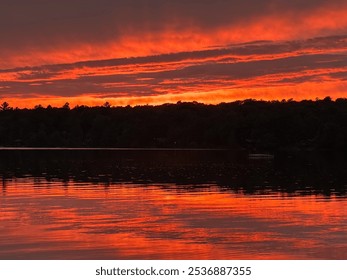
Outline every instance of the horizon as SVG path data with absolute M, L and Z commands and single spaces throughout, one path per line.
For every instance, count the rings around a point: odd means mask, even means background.
M 190 104 L 208 106 L 217 106 L 225 104 L 252 102 L 280 103 L 301 102 L 318 102 L 327 100 L 331 102 L 335 102 L 339 100 L 347 100 L 347 97 L 330 98 L 330 96 L 326 96 L 321 98 L 316 97 L 315 99 L 306 99 L 296 100 L 292 98 L 279 100 L 280 99 L 272 99 L 268 100 L 262 99 L 255 99 L 251 98 L 245 99 L 241 99 L 230 101 L 224 101 L 217 103 L 208 103 L 200 102 L 195 100 L 189 101 L 184 101 L 180 100 L 176 102 L 171 102 L 156 104 L 139 104 L 117 105 L 113 105 L 107 101 L 103 104 L 92 105 L 78 104 L 72 106 L 68 101 L 60 105 L 54 106 L 50 104 L 44 106 L 41 104 L 37 104 L 32 107 L 14 107 L 5 100 L 2 101 L 0 105 L 0 111 L 13 110 L 25 110 L 48 109 L 63 109 L 63 108 L 71 110 L 76 109 L 83 107 L 88 108 L 114 108 L 112 109 L 120 108 L 124 108 L 131 107 L 129 108 L 144 107 L 157 107 L 171 105 Z
M 0 4 L 0 33 L 3 39 L 0 50 L 3 55 L 0 64 L 0 103 L 7 102 L 13 107 L 31 108 L 37 105 L 60 107 L 67 102 L 72 106 L 101 106 L 107 101 L 113 106 L 161 105 L 166 103 L 189 102 L 194 101 L 205 104 L 216 104 L 248 99 L 265 100 L 308 100 L 321 99 L 329 96 L 334 99 L 347 97 L 347 19 L 346 15 L 347 3 L 341 0 L 323 1 L 286 1 L 273 0 L 262 3 L 254 0 L 240 1 L 189 2 L 178 0 L 167 2 L 160 1 L 90 0 L 60 1 L 56 3 L 17 0 L 11 4 L 5 3 Z

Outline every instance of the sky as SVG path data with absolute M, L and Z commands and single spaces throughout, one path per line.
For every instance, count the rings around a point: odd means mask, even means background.
M 328 95 L 334 98 L 347 97 L 347 1 L 343 0 L 188 0 L 4 0 L 0 0 L 0 103 L 7 101 L 13 107 L 33 107 L 38 104 L 60 106 L 68 102 L 72 105 L 101 105 L 108 101 L 113 106 L 173 103 L 180 101 L 194 101 L 212 104 L 246 99 L 279 100 L 292 98 L 296 100 L 323 98 Z

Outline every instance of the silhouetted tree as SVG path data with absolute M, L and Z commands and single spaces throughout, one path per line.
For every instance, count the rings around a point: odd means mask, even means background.
M 112 105 L 108 102 L 105 102 L 103 105 L 103 107 L 108 108 L 112 107 L 110 106 Z
M 7 110 L 11 110 L 12 109 L 9 105 L 9 103 L 7 103 L 6 101 L 4 102 L 0 105 L 0 110 L 4 111 Z
M 70 106 L 68 102 L 66 102 L 62 107 L 63 109 L 70 110 Z
M 36 110 L 43 109 L 43 106 L 40 104 L 36 105 L 35 105 L 34 109 Z

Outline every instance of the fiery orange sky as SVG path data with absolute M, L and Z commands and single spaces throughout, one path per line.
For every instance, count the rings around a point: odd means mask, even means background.
M 58 1 L 15 0 L 0 2 L 0 102 L 7 101 L 14 107 L 32 107 L 37 104 L 59 106 L 68 101 L 71 105 L 101 105 L 107 101 L 113 105 L 159 104 L 168 102 L 193 101 L 208 103 L 217 103 L 249 98 L 270 100 L 292 98 L 296 100 L 322 98 L 329 95 L 333 98 L 347 97 L 347 2 L 340 0 L 323 0 L 291 1 L 277 0 L 261 1 L 255 0 L 231 1 L 135 0 L 64 0 Z

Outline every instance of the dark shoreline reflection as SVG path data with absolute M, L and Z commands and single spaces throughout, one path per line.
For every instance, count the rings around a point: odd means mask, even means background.
M 289 193 L 297 195 L 316 194 L 345 196 L 347 192 L 347 160 L 322 155 L 312 154 L 295 156 L 281 155 L 276 155 L 275 159 L 249 159 L 246 153 L 241 151 L 207 150 L 93 150 L 33 150 L 1 150 L 0 155 L 0 173 L 3 193 L 6 189 L 6 180 L 12 178 L 32 177 L 44 178 L 48 181 L 57 180 L 63 181 L 88 182 L 105 185 L 118 182 L 162 184 L 171 183 L 176 185 L 187 186 L 186 191 L 194 191 L 194 185 L 215 184 L 222 189 L 249 194 L 269 191 Z
M 138 151 L 0 151 L 0 175 L 2 179 L 2 193 L 0 197 L 0 259 L 347 259 L 347 232 L 346 165 L 343 160 L 313 155 L 302 155 L 295 157 L 275 156 L 274 160 L 250 160 L 244 152 L 218 151 Z

